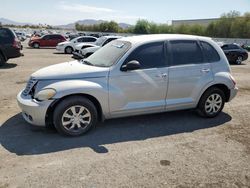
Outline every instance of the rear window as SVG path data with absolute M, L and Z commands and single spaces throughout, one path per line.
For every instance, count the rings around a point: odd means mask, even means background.
M 201 50 L 197 42 L 195 41 L 184 41 L 178 40 L 176 41 L 170 41 L 171 48 L 172 54 L 172 64 L 173 66 L 178 65 L 192 64 L 196 64 L 203 63 L 203 55 Z
M 0 29 L 0 43 L 3 43 L 1 44 L 6 43 L 12 43 L 14 38 L 13 34 L 10 30 L 6 29 Z
M 209 43 L 205 42 L 202 41 L 201 43 L 203 50 L 205 58 L 206 61 L 209 62 L 216 62 L 220 60 L 220 57 L 218 53 Z

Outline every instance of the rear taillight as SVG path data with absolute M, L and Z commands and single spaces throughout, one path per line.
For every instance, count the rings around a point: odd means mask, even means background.
M 236 85 L 236 81 L 234 77 L 231 75 L 230 74 L 230 78 L 234 85 L 235 86 Z
M 17 38 L 15 38 L 12 46 L 15 48 L 20 49 L 21 49 L 21 45 Z

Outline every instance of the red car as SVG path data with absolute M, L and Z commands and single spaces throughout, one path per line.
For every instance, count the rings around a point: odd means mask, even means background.
M 48 34 L 50 35 L 45 35 L 41 37 L 32 37 L 29 42 L 29 46 L 34 48 L 47 47 L 56 47 L 58 43 L 66 41 L 66 38 L 64 36 L 57 34 Z

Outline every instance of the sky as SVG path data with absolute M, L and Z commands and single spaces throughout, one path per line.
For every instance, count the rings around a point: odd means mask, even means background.
M 66 24 L 85 19 L 92 19 L 113 20 L 117 22 L 123 22 L 133 24 L 139 19 L 146 19 L 158 23 L 169 23 L 173 20 L 186 19 L 216 18 L 221 16 L 221 14 L 234 10 L 244 13 L 250 10 L 250 0 L 153 0 L 126 0 L 122 1 L 114 0 L 42 0 L 27 0 L 23 1 L 19 0 L 2 0 L 0 8 L 0 18 L 5 18 L 13 20 L 13 21 L 37 24 L 39 23 L 43 24 L 58 25 Z

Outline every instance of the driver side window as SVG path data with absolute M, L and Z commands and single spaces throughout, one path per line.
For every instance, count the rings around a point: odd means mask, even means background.
M 140 63 L 141 67 L 141 69 L 147 69 L 160 67 L 164 67 L 166 66 L 164 54 L 164 42 L 153 42 L 155 43 L 151 43 L 143 45 L 135 49 L 129 56 L 125 61 L 125 64 L 133 60 L 137 61 Z

